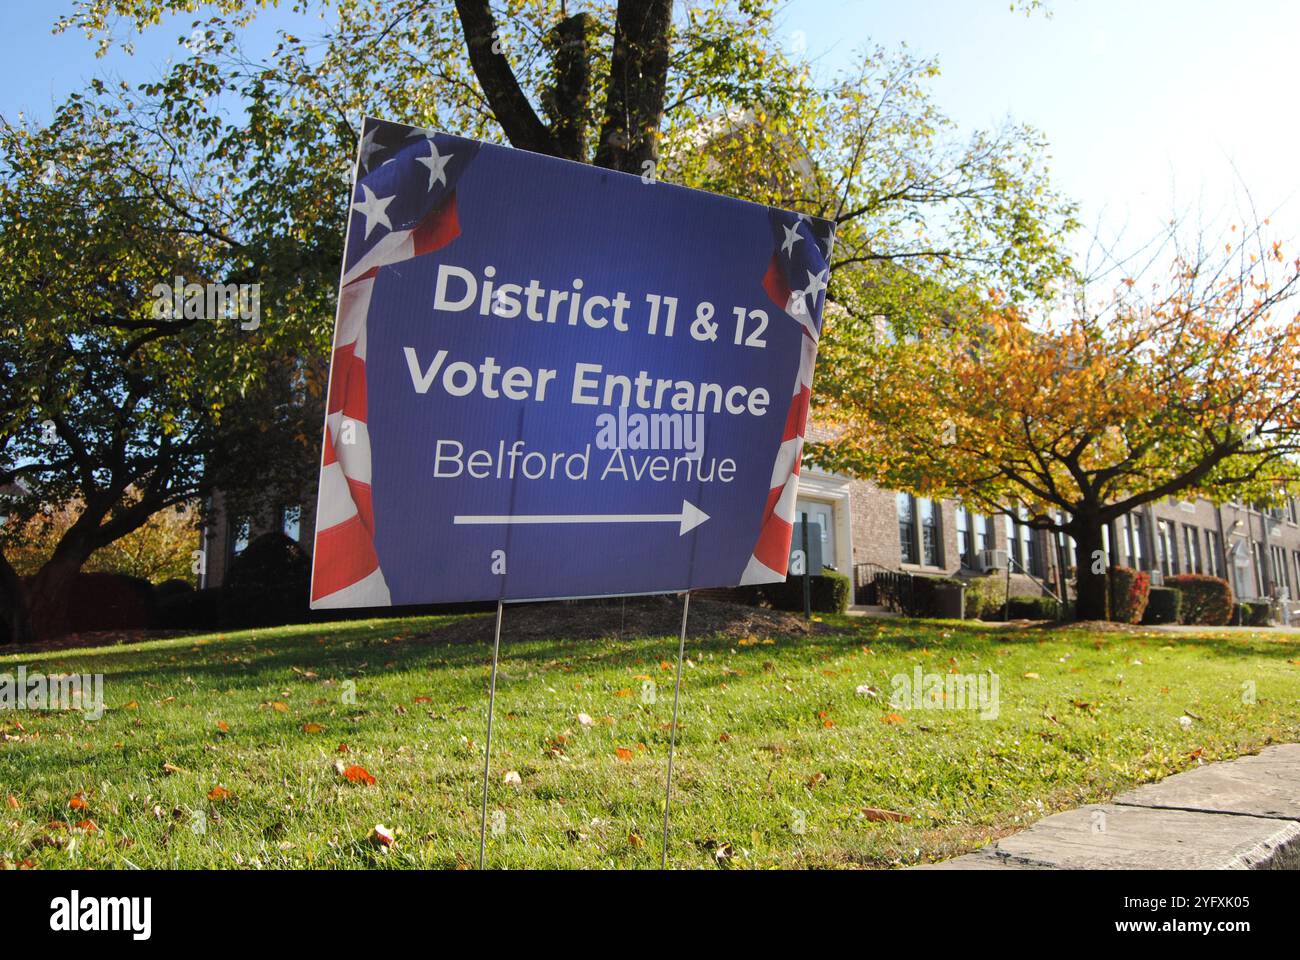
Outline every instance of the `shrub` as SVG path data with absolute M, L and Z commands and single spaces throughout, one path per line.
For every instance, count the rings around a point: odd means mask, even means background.
M 1113 610 L 1110 619 L 1116 622 L 1136 624 L 1141 622 L 1148 602 L 1150 586 L 1150 578 L 1148 573 L 1121 566 L 1113 569 L 1111 576 Z
M 1146 611 L 1141 623 L 1148 624 L 1175 623 L 1180 622 L 1180 617 L 1183 595 L 1179 590 L 1172 587 L 1151 587 Z
M 1006 581 L 1004 576 L 992 575 L 973 578 L 966 583 L 965 604 L 966 619 L 986 618 L 1000 614 L 1007 600 Z
M 249 627 L 301 622 L 309 620 L 310 560 L 298 544 L 279 531 L 264 534 L 254 539 L 232 563 L 224 588 L 221 623 L 222 627 Z
M 848 609 L 851 592 L 851 580 L 843 574 L 827 569 L 822 574 L 810 576 L 810 588 L 811 608 L 814 612 L 841 613 Z M 790 576 L 783 582 L 762 585 L 763 596 L 772 607 L 782 610 L 802 611 L 804 606 L 803 576 Z
M 277 531 L 261 535 L 252 540 L 241 554 L 232 561 L 225 585 L 233 589 L 268 588 L 283 590 L 308 583 L 310 578 L 310 560 L 298 544 L 284 534 Z
M 159 597 L 156 603 L 156 625 L 161 628 L 175 630 L 215 630 L 221 628 L 224 591 L 219 587 L 200 590 L 189 590 Z
M 1199 574 L 1184 574 L 1165 578 L 1165 585 L 1178 590 L 1181 595 L 1181 605 L 1180 622 L 1191 624 L 1224 625 L 1234 619 L 1234 600 L 1230 584 L 1225 579 Z
M 1250 626 L 1269 626 L 1271 622 L 1271 605 L 1264 601 L 1248 601 L 1243 604 L 1243 624 Z
M 72 632 L 108 630 L 141 629 L 151 627 L 153 619 L 152 584 L 141 578 L 109 573 L 79 573 L 76 578 L 73 594 L 75 599 L 69 611 L 69 627 Z
M 1008 619 L 1044 620 L 1057 620 L 1059 615 L 1059 603 L 1055 598 L 1040 596 L 1017 596 L 1008 598 Z
M 183 579 L 173 578 L 164 581 L 155 585 L 153 589 L 154 598 L 156 603 L 171 597 L 193 593 L 195 588 L 191 583 Z

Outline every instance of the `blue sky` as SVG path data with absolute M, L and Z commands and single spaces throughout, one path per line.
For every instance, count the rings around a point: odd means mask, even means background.
M 1214 224 L 1232 218 L 1244 203 L 1243 183 L 1284 242 L 1300 238 L 1299 133 L 1291 116 L 1295 44 L 1300 35 L 1300 4 L 1286 0 L 1048 0 L 1053 16 L 1013 14 L 1004 0 L 793 0 L 781 14 L 778 32 L 784 43 L 803 43 L 823 73 L 847 65 L 866 44 L 907 45 L 914 54 L 939 57 L 943 73 L 933 85 L 939 106 L 966 129 L 997 124 L 1008 117 L 1033 124 L 1048 134 L 1057 184 L 1081 203 L 1084 223 L 1111 235 L 1123 230 L 1126 245 L 1135 246 L 1152 235 L 1175 213 L 1198 214 Z M 118 55 L 96 62 L 91 43 L 75 33 L 52 37 L 49 26 L 70 3 L 60 2 L 9 3 L 7 52 L 0 62 L 0 113 L 48 116 L 51 104 L 108 67 L 136 80 L 151 76 L 188 28 L 188 19 L 148 35 L 131 62 Z M 274 13 L 269 22 L 290 23 L 289 14 Z

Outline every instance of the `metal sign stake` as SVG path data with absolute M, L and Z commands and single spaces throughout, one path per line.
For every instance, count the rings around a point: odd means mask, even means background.
M 480 833 L 479 869 L 483 869 L 485 861 L 486 833 L 490 761 L 490 754 L 494 709 L 495 691 L 497 678 L 503 606 L 503 601 L 499 599 L 497 604 L 487 724 L 482 792 L 482 805 Z
M 677 665 L 668 761 L 665 798 L 664 821 L 661 860 L 661 869 L 666 869 L 668 852 L 670 807 L 673 764 L 678 717 L 678 708 L 679 704 L 690 594 L 689 589 L 684 595 Z

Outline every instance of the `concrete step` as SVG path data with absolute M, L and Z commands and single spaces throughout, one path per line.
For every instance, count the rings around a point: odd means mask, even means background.
M 887 610 L 885 607 L 877 605 L 859 605 L 855 604 L 850 606 L 846 612 L 851 616 L 855 616 L 871 618 L 895 618 L 900 616 L 898 612 Z

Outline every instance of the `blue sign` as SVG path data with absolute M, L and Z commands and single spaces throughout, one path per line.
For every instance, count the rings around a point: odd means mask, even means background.
M 785 579 L 802 447 L 826 285 L 833 225 L 825 221 L 608 170 L 368 118 L 359 149 L 336 322 L 316 523 L 311 605 L 318 608 L 653 593 Z

